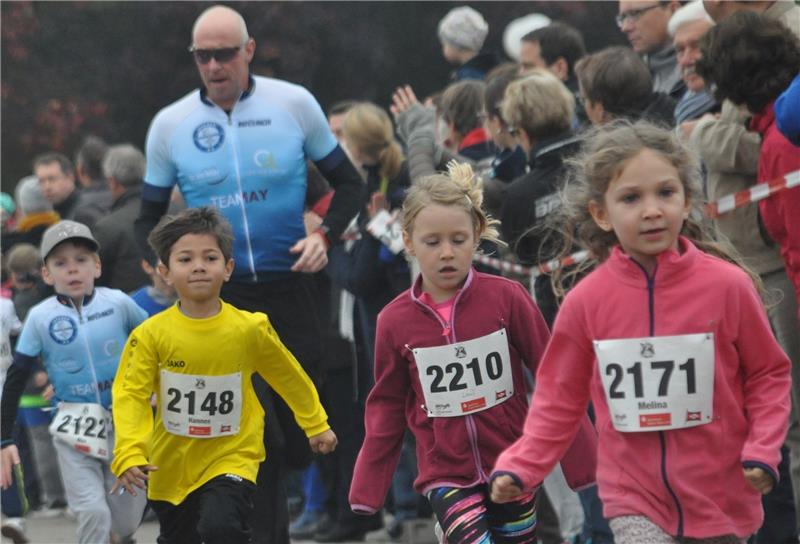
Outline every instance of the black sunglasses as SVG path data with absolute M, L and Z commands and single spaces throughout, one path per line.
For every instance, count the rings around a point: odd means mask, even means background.
M 218 63 L 226 63 L 233 59 L 241 48 L 241 46 L 223 48 L 213 49 L 198 49 L 193 46 L 188 49 L 193 55 L 198 64 L 206 64 L 210 62 L 213 57 Z

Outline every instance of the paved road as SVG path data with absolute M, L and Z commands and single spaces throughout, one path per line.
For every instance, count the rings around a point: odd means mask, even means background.
M 76 532 L 77 522 L 62 516 L 51 518 L 26 518 L 27 530 L 27 536 L 32 544 L 73 544 L 77 542 Z M 159 526 L 154 522 L 144 522 L 136 533 L 135 537 L 138 544 L 155 544 Z M 11 541 L 3 538 L 3 544 Z
M 73 544 L 77 541 L 75 536 L 76 522 L 63 516 L 47 519 L 37 518 L 27 518 L 27 536 L 32 544 Z M 158 526 L 156 522 L 144 522 L 135 535 L 137 544 L 155 544 L 158 531 Z M 384 529 L 368 534 L 366 538 L 368 544 L 387 543 L 391 542 Z M 429 544 L 423 541 L 434 542 L 427 538 L 418 538 L 412 543 L 410 538 L 402 542 L 409 544 Z M 423 535 L 427 536 L 428 531 L 420 531 L 421 527 L 410 532 L 418 533 L 419 537 Z M 11 541 L 0 537 L 0 541 L 4 544 Z M 297 542 L 297 544 L 317 544 L 312 541 L 307 543 Z

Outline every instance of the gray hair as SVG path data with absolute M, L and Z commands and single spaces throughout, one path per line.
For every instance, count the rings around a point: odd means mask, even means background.
M 695 0 L 684 5 L 674 12 L 668 23 L 667 29 L 670 36 L 674 37 L 676 32 L 679 27 L 685 24 L 700 21 L 709 23 L 713 26 L 714 22 L 705 9 L 702 0 Z
M 144 177 L 146 166 L 146 161 L 142 152 L 137 148 L 129 143 L 111 146 L 105 156 L 102 164 L 103 170 L 103 174 L 107 179 L 112 178 L 126 189 L 142 183 Z

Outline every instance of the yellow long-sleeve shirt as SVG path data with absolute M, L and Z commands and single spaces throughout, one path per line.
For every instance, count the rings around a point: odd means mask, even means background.
M 176 305 L 148 319 L 132 332 L 123 351 L 112 391 L 112 409 L 116 438 L 112 471 L 118 476 L 132 466 L 154 464 L 160 469 L 151 473 L 148 488 L 148 498 L 178 504 L 191 492 L 216 476 L 231 473 L 255 483 L 259 463 L 266 457 L 263 444 L 264 412 L 252 388 L 251 375 L 257 371 L 287 403 L 292 410 L 299 425 L 309 437 L 329 429 L 327 417 L 314 386 L 297 361 L 282 343 L 265 314 L 243 311 L 223 302 L 221 311 L 213 317 L 195 320 L 182 314 Z M 166 430 L 161 410 L 170 407 L 175 411 L 193 411 L 195 419 L 230 410 L 229 396 L 210 397 L 199 389 L 190 406 L 186 392 L 180 395 L 173 389 L 165 399 L 161 395 L 161 377 L 164 372 L 192 376 L 191 381 L 214 381 L 214 377 L 241 374 L 241 414 L 238 434 L 207 438 L 175 435 Z M 158 394 L 158 409 L 153 420 L 150 399 L 153 392 Z M 187 377 L 175 376 L 186 383 Z

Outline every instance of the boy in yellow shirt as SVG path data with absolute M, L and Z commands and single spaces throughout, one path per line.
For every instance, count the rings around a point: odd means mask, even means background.
M 159 543 L 227 543 L 250 542 L 248 522 L 259 463 L 266 457 L 263 443 L 264 413 L 251 384 L 251 374 L 258 372 L 291 408 L 300 427 L 307 433 L 312 452 L 330 453 L 338 443 L 312 382 L 292 355 L 281 342 L 265 314 L 242 311 L 219 299 L 221 287 L 233 272 L 231 225 L 212 208 L 193 208 L 164 219 L 152 232 L 148 240 L 160 259 L 159 271 L 178 294 L 178 303 L 145 321 L 131 333 L 122 355 L 112 392 L 114 424 L 117 438 L 112 470 L 119 478 L 111 492 L 132 492 L 145 488 L 160 522 Z M 159 397 L 154 422 L 150 405 L 152 391 Z

